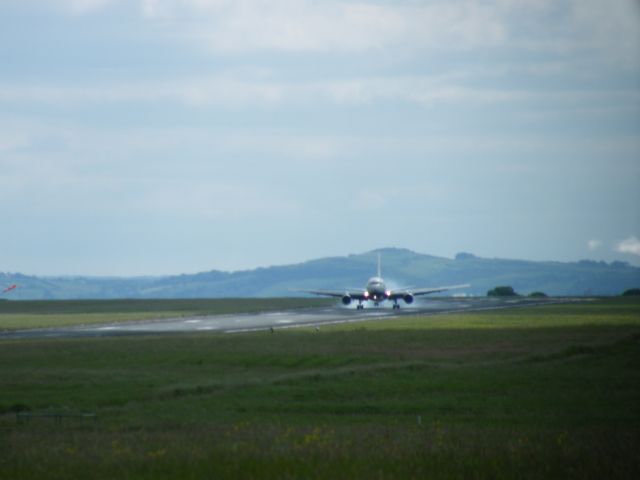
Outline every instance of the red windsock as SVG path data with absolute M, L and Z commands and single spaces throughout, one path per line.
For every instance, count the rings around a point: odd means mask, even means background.
M 18 287 L 16 286 L 18 285 L 14 284 L 10 286 L 4 290 L 3 291 L 2 293 L 6 293 Z

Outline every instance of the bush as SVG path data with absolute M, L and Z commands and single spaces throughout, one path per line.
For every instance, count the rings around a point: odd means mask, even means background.
M 493 289 L 487 292 L 487 296 L 507 297 L 512 296 L 518 296 L 518 295 L 511 286 L 498 286 Z
M 540 291 L 536 291 L 529 294 L 529 297 L 534 298 L 546 298 L 549 296 L 545 293 Z
M 640 296 L 640 288 L 632 288 L 627 290 L 621 295 L 626 296 Z

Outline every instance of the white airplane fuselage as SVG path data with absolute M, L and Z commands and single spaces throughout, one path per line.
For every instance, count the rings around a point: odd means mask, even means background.
M 380 277 L 371 277 L 367 283 L 365 290 L 364 296 L 371 300 L 376 304 L 383 301 L 389 297 L 391 293 L 386 287 L 384 280 Z

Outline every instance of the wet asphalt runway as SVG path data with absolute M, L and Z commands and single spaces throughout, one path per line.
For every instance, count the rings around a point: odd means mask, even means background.
M 576 299 L 532 299 L 526 298 L 504 299 L 480 297 L 476 298 L 443 298 L 421 299 L 410 305 L 402 305 L 401 310 L 393 310 L 389 304 L 378 307 L 367 305 L 363 311 L 339 306 L 325 308 L 292 310 L 258 313 L 187 317 L 107 324 L 100 324 L 69 327 L 11 331 L 0 332 L 0 340 L 19 339 L 87 337 L 211 332 L 232 333 L 309 326 L 318 327 L 329 324 L 344 323 L 416 315 L 432 315 L 436 314 L 486 310 L 570 302 Z

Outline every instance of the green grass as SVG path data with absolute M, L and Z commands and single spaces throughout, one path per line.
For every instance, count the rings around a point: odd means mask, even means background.
M 219 334 L 76 339 L 0 341 L 0 431 L 0 478 L 533 478 L 638 478 L 640 471 L 640 300 L 604 299 L 597 302 L 507 310 L 383 320 L 310 329 L 286 329 L 275 333 Z M 34 418 L 26 424 L 16 423 L 15 411 L 41 412 L 97 412 L 97 423 L 68 418 L 58 424 L 50 418 Z
M 287 298 L 227 298 L 223 299 L 172 299 L 168 300 L 146 299 L 103 300 L 9 301 L 0 301 L 0 330 L 9 330 L 54 327 L 89 324 L 121 322 L 203 315 L 212 315 L 236 313 L 247 313 L 327 306 L 336 303 L 329 299 Z

